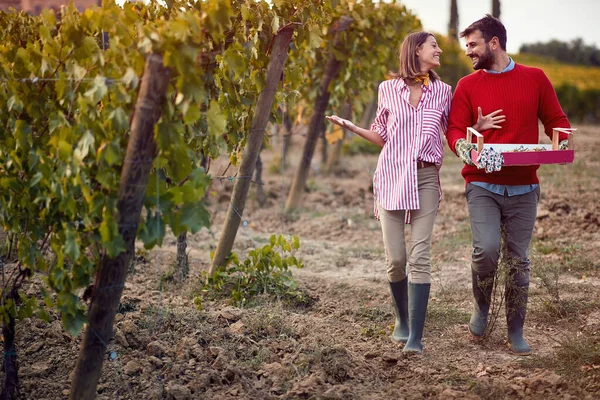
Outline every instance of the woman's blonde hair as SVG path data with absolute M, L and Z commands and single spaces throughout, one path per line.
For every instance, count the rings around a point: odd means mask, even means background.
M 434 36 L 433 34 L 421 31 L 408 34 L 401 44 L 399 51 L 399 67 L 398 72 L 390 72 L 392 77 L 404 79 L 413 79 L 422 75 L 421 72 L 420 63 L 416 53 L 418 48 L 424 44 L 430 36 Z M 432 82 L 440 77 L 433 70 L 429 70 L 429 77 Z

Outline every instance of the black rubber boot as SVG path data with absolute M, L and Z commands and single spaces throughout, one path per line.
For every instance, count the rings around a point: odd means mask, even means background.
M 472 270 L 472 287 L 474 299 L 474 308 L 469 325 L 469 330 L 472 335 L 478 337 L 482 337 L 484 336 L 488 321 L 489 310 L 491 302 L 491 297 L 495 278 L 495 274 L 486 274 L 488 275 L 479 274 Z
M 525 319 L 528 300 L 529 278 L 529 268 L 525 269 L 514 269 L 510 271 L 506 284 L 506 310 L 509 348 L 512 353 L 519 355 L 530 355 L 530 348 L 523 336 L 523 328 Z
M 406 343 L 408 339 L 409 333 L 408 310 L 408 279 L 406 278 L 397 282 L 390 282 L 390 286 L 392 297 L 394 302 L 395 316 L 396 316 L 394 330 L 392 334 L 392 340 L 401 343 Z
M 409 308 L 410 330 L 409 337 L 407 342 L 403 349 L 403 353 L 422 354 L 423 348 L 421 341 L 423 332 L 431 284 L 415 284 L 411 282 L 408 286 Z

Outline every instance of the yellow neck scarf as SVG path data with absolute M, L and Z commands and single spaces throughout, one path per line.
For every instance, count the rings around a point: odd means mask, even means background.
M 424 75 L 421 75 L 414 78 L 415 81 L 418 82 L 422 83 L 424 86 L 428 86 L 430 81 L 429 73 Z

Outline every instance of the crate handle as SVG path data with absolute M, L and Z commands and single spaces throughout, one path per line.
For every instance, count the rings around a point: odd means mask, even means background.
M 559 132 L 566 133 L 568 136 L 568 149 L 571 150 L 574 148 L 573 134 L 573 130 L 574 131 L 578 130 L 575 128 L 553 128 L 552 143 L 552 150 L 559 150 Z
M 467 127 L 467 136 L 466 138 L 467 142 L 472 143 L 472 135 L 475 135 L 477 138 L 477 151 L 479 152 L 483 151 L 484 139 L 483 135 L 473 128 L 471 127 Z

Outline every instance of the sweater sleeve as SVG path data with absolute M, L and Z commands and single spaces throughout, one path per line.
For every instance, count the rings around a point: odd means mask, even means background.
M 559 102 L 555 91 L 551 83 L 543 71 L 539 70 L 540 93 L 540 97 L 538 109 L 538 117 L 544 126 L 546 135 L 552 140 L 553 128 L 570 128 L 570 124 Z M 559 133 L 559 139 L 560 141 L 568 139 L 568 135 L 565 133 Z
M 456 154 L 455 145 L 457 140 L 466 138 L 466 128 L 473 125 L 471 109 L 464 83 L 462 85 L 460 80 L 453 95 L 449 117 L 448 128 L 446 132 L 446 137 L 450 150 Z

